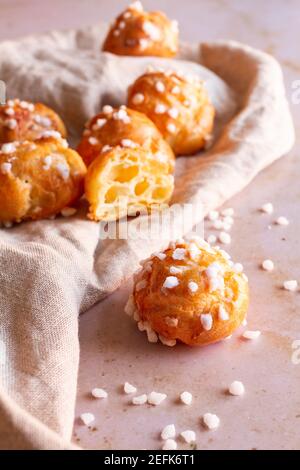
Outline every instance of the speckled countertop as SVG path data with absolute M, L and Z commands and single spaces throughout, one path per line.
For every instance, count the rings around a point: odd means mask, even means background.
M 80 320 L 81 360 L 80 364 L 76 416 L 85 411 L 94 412 L 96 419 L 90 429 L 75 421 L 73 440 L 84 448 L 127 449 L 155 449 L 161 446 L 160 431 L 166 424 L 175 423 L 178 432 L 188 429 L 196 430 L 198 449 L 300 449 L 300 364 L 292 362 L 292 343 L 300 338 L 300 294 L 282 290 L 282 282 L 287 279 L 300 279 L 300 223 L 299 212 L 300 190 L 300 104 L 292 103 L 293 82 L 300 79 L 299 30 L 298 26 L 300 7 L 298 0 L 272 0 L 264 3 L 259 0 L 187 0 L 180 2 L 169 0 L 144 0 L 145 7 L 159 7 L 171 16 L 180 20 L 181 35 L 184 40 L 195 41 L 229 38 L 245 42 L 273 54 L 282 64 L 297 134 L 297 142 L 290 154 L 261 173 L 245 190 L 225 205 L 235 209 L 235 223 L 231 232 L 232 242 L 228 249 L 234 260 L 242 262 L 249 279 L 251 291 L 251 301 L 247 328 L 262 330 L 262 336 L 254 342 L 241 339 L 242 328 L 230 340 L 202 349 L 195 349 L 182 346 L 171 348 L 149 344 L 123 311 L 130 286 L 126 286 L 84 315 Z M 56 28 L 71 28 L 93 23 L 98 18 L 105 21 L 114 17 L 127 3 L 120 0 L 103 1 L 57 0 L 47 2 L 33 1 L 0 1 L 0 40 Z M 140 393 L 156 390 L 167 393 L 168 399 L 158 407 L 135 407 L 130 404 L 130 397 L 122 394 L 122 386 L 126 380 L 138 387 Z M 200 417 L 207 412 L 217 413 L 221 420 L 220 428 L 214 432 L 207 431 L 200 425 Z M 243 397 L 231 397 L 225 391 L 232 380 L 242 380 L 247 391 Z M 104 400 L 95 400 L 89 396 L 93 387 L 104 387 L 110 395 Z M 179 403 L 178 396 L 185 389 L 194 395 L 193 405 L 189 407 Z M 273 215 L 262 214 L 258 210 L 262 204 L 269 201 L 273 202 L 275 210 Z M 260 269 L 261 262 L 268 257 L 276 264 L 273 272 L 268 273 Z M 279 215 L 285 215 L 291 223 L 286 227 L 275 226 L 272 221 Z M 208 222 L 205 234 L 213 233 Z M 180 443 L 179 448 L 188 447 Z

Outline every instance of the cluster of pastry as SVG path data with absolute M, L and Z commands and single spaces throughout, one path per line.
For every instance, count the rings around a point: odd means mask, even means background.
M 147 56 L 174 57 L 178 50 L 178 25 L 177 21 L 170 21 L 163 12 L 145 12 L 140 1 L 135 1 L 122 13 L 116 19 L 112 25 L 108 33 L 103 46 L 103 51 L 105 51 L 120 55 Z
M 85 165 L 78 153 L 68 147 L 68 142 L 63 138 L 67 135 L 65 127 L 59 116 L 52 110 L 40 103 L 35 104 L 16 99 L 8 101 L 6 105 L 0 107 L 0 221 L 8 226 L 13 222 L 20 222 L 24 220 L 34 220 L 54 216 L 77 200 L 82 195 L 83 181 L 86 171 Z
M 196 345 L 201 346 L 216 342 L 230 336 L 245 320 L 249 301 L 248 284 L 247 278 L 234 264 L 227 253 L 217 247 L 212 247 L 200 238 L 195 238 L 189 241 L 179 240 L 175 243 L 171 243 L 165 251 L 153 254 L 150 258 L 142 262 L 142 267 L 135 277 L 133 292 L 128 301 L 125 310 L 135 320 L 140 331 L 146 331 L 149 342 L 156 342 L 160 340 L 164 345 L 173 346 L 179 341 L 189 345 Z
M 203 83 L 197 78 L 186 76 L 178 72 L 159 70 L 148 70 L 128 88 L 127 106 L 123 105 L 116 109 L 108 105 L 88 122 L 77 151 L 69 149 L 66 140 L 66 129 L 60 117 L 52 110 L 40 103 L 35 104 L 17 100 L 9 100 L 6 105 L 0 107 L 0 196 L 2 203 L 0 209 L 0 222 L 7 224 L 29 219 L 35 220 L 56 215 L 79 198 L 85 189 L 85 195 L 89 205 L 88 218 L 97 221 L 111 221 L 146 210 L 163 207 L 170 200 L 174 187 L 174 169 L 175 155 L 192 154 L 204 147 L 212 132 L 215 112 Z M 108 34 L 102 49 L 117 54 L 171 56 L 176 54 L 178 47 L 178 27 L 176 22 L 170 20 L 161 12 L 145 12 L 140 2 L 134 2 L 118 17 Z

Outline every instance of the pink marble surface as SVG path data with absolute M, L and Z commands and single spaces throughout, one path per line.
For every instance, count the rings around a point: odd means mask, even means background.
M 96 419 L 91 429 L 84 427 L 76 420 L 74 428 L 74 441 L 85 448 L 128 449 L 147 449 L 160 448 L 159 432 L 165 424 L 175 423 L 178 431 L 191 428 L 196 431 L 198 449 L 263 449 L 300 449 L 300 366 L 292 363 L 292 342 L 300 338 L 300 292 L 286 292 L 280 287 L 285 279 L 300 279 L 299 210 L 300 105 L 292 104 L 292 82 L 300 79 L 298 22 L 300 6 L 298 0 L 272 0 L 268 2 L 257 0 L 204 0 L 187 0 L 180 2 L 169 0 L 147 0 L 144 6 L 159 7 L 175 18 L 180 19 L 181 38 L 191 41 L 231 38 L 259 47 L 275 55 L 283 65 L 288 96 L 295 119 L 298 142 L 290 154 L 260 174 L 247 188 L 228 203 L 236 212 L 231 244 L 228 248 L 234 259 L 243 263 L 250 282 L 251 298 L 248 329 L 261 329 L 262 335 L 256 342 L 247 342 L 241 339 L 239 330 L 230 340 L 202 349 L 193 349 L 182 346 L 171 349 L 158 345 L 150 345 L 122 311 L 130 285 L 124 287 L 82 317 L 80 323 L 81 360 L 80 364 L 76 416 L 85 411 L 94 412 Z M 76 27 L 94 23 L 97 19 L 108 20 L 121 10 L 126 2 L 113 0 L 107 1 L 54 0 L 50 2 L 36 0 L 0 1 L 0 40 L 53 29 Z M 135 384 L 140 392 L 160 391 L 168 394 L 167 400 L 159 407 L 133 407 L 121 390 L 125 380 Z M 204 412 L 218 413 L 222 424 L 216 432 L 205 431 L 199 421 Z M 226 387 L 234 380 L 242 380 L 247 390 L 243 397 L 232 397 L 225 394 Z M 187 407 L 178 403 L 178 395 L 184 389 L 194 394 L 193 406 Z M 95 400 L 90 397 L 91 388 L 104 387 L 109 393 L 107 400 Z M 259 213 L 258 208 L 267 201 L 274 202 L 275 214 L 270 216 Z M 275 270 L 269 274 L 260 269 L 260 263 L 268 257 L 275 262 Z M 287 216 L 291 224 L 285 228 L 276 226 L 271 222 L 279 215 Z M 211 233 L 208 224 L 206 234 Z M 180 443 L 179 448 L 187 447 Z

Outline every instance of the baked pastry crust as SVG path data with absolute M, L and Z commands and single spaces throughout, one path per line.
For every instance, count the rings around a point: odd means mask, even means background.
M 88 122 L 82 139 L 77 149 L 78 153 L 81 155 L 87 166 L 103 151 L 115 146 L 120 146 L 126 148 L 133 148 L 141 146 L 152 154 L 163 166 L 164 171 L 173 174 L 175 158 L 173 151 L 167 142 L 163 139 L 161 134 L 153 123 L 148 117 L 141 113 L 127 108 L 123 106 L 114 109 L 109 106 L 104 106 L 104 111 L 94 117 Z
M 103 51 L 110 52 L 118 55 L 137 56 L 149 56 L 172 57 L 177 54 L 178 46 L 178 26 L 176 21 L 169 20 L 165 14 L 161 12 L 145 12 L 140 2 L 134 2 L 121 14 L 117 18 L 110 29 L 103 45 Z
M 55 136 L 57 132 L 63 137 L 66 137 L 67 132 L 64 124 L 60 117 L 51 109 L 41 103 L 34 104 L 16 99 L 14 100 L 10 100 L 4 105 L 0 106 L 0 144 L 17 141 L 34 140 L 41 138 L 43 136 Z
M 214 107 L 211 103 L 204 85 L 198 78 L 183 75 L 177 72 L 159 71 L 149 71 L 138 78 L 128 90 L 128 98 L 127 105 L 131 108 L 146 114 L 156 125 L 164 137 L 171 146 L 177 155 L 186 155 L 193 154 L 203 148 L 210 139 L 213 128 L 215 113 Z
M 174 186 L 174 178 L 166 169 L 165 163 L 161 163 L 152 153 L 142 147 L 132 148 L 127 148 L 116 146 L 100 155 L 89 165 L 85 181 L 85 195 L 90 205 L 88 217 L 93 220 L 113 221 L 128 215 L 136 216 L 138 212 L 145 212 L 154 207 L 160 210 L 162 204 L 167 203 L 171 197 Z
M 133 295 L 127 308 L 127 313 L 133 314 L 141 331 L 146 330 L 151 339 L 158 335 L 163 343 L 169 345 L 174 345 L 178 340 L 188 345 L 196 345 L 201 346 L 216 342 L 230 336 L 241 324 L 245 318 L 248 307 L 249 297 L 247 277 L 242 273 L 236 272 L 228 254 L 219 248 L 213 248 L 201 239 L 197 238 L 190 242 L 182 240 L 172 245 L 162 253 L 156 254 L 144 262 L 141 270 L 135 277 Z
M 29 219 L 36 220 L 56 215 L 64 208 L 71 205 L 81 196 L 83 188 L 83 181 L 86 171 L 85 165 L 78 153 L 68 148 L 65 139 L 43 138 L 34 142 L 30 141 L 7 143 L 0 146 L 0 222 L 18 222 Z

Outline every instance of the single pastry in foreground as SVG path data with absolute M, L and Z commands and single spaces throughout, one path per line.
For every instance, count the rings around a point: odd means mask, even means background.
M 128 90 L 128 98 L 127 105 L 131 108 L 146 114 L 156 125 L 164 137 L 171 146 L 177 155 L 186 155 L 193 154 L 202 149 L 211 138 L 214 123 L 215 111 L 213 106 L 210 101 L 208 94 L 202 81 L 197 78 L 183 75 L 177 72 L 167 71 L 150 71 L 139 77 Z
M 144 12 L 141 2 L 137 1 L 131 4 L 123 13 L 119 15 L 111 27 L 105 40 L 102 50 L 119 55 L 138 56 L 151 56 L 172 57 L 177 53 L 178 47 L 178 25 L 176 21 L 169 20 L 163 12 Z
M 8 100 L 6 104 L 0 106 L 0 144 L 17 141 L 34 140 L 41 138 L 43 136 L 55 136 L 58 132 L 62 137 L 66 137 L 66 129 L 60 117 L 51 109 L 40 103 L 35 104 L 17 99 L 13 100 Z
M 174 177 L 168 170 L 164 162 L 160 162 L 152 153 L 142 147 L 130 148 L 116 146 L 99 155 L 89 166 L 85 180 L 85 195 L 90 205 L 88 217 L 96 221 L 110 221 L 117 220 L 125 216 L 136 216 L 138 211 L 144 213 L 155 206 L 158 210 L 162 204 L 166 204 L 170 200 L 174 186 Z
M 130 297 L 125 310 L 128 314 L 133 316 L 140 330 L 146 331 L 150 342 L 157 342 L 159 338 L 164 345 L 174 346 L 178 340 L 188 345 L 195 345 L 202 346 L 219 341 L 231 335 L 241 325 L 247 314 L 249 298 L 247 277 L 237 269 L 226 252 L 216 247 L 212 247 L 202 239 L 198 237 L 188 242 L 181 240 L 171 244 L 169 248 L 162 252 L 154 254 L 142 263 L 142 270 L 135 276 L 133 293 Z
M 152 121 L 145 115 L 136 111 L 129 109 L 124 106 L 117 108 L 113 108 L 107 105 L 103 107 L 103 111 L 88 122 L 82 139 L 77 149 L 78 153 L 81 155 L 87 166 L 103 151 L 104 152 L 115 146 L 120 146 L 126 148 L 135 148 L 141 146 L 153 154 L 153 158 L 157 159 L 160 163 L 164 164 L 167 170 L 172 173 L 174 169 L 175 156 L 170 146 L 164 139 Z
M 83 181 L 86 171 L 85 165 L 78 153 L 68 148 L 65 139 L 43 138 L 36 141 L 13 142 L 0 145 L 0 221 L 8 223 L 31 219 L 36 220 L 56 215 L 64 208 L 72 204 L 81 196 L 83 188 Z

